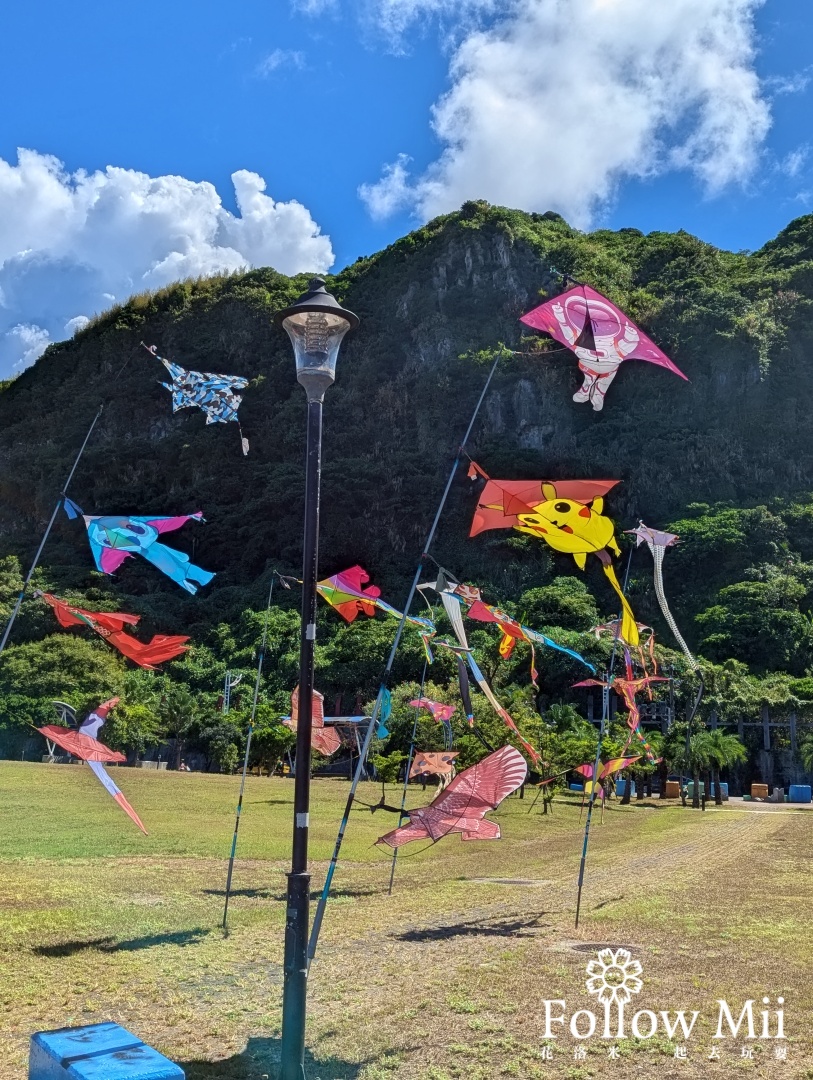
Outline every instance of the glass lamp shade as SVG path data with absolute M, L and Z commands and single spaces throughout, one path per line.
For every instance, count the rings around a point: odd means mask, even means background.
M 358 317 L 341 307 L 332 295 L 326 292 L 323 279 L 314 279 L 310 284 L 309 291 L 288 309 L 278 313 L 276 320 L 286 331 L 293 346 L 298 380 L 304 387 L 310 399 L 321 400 L 326 389 L 335 381 L 336 362 L 341 343 L 347 331 L 358 325 Z

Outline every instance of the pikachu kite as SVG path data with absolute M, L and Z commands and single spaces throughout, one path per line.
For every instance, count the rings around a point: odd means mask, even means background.
M 601 562 L 604 573 L 622 604 L 621 638 L 630 646 L 639 645 L 639 633 L 635 617 L 617 579 L 611 556 L 620 554 L 612 521 L 603 514 L 604 496 L 619 481 L 504 481 L 492 479 L 473 461 L 468 475 L 473 479 L 480 475 L 488 481 L 481 494 L 470 532 L 471 537 L 487 529 L 511 528 L 544 540 L 555 551 L 571 554 L 580 570 L 584 570 L 588 554 L 594 554 Z

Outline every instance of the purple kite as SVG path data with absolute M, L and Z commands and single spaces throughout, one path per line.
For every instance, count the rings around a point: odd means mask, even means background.
M 584 378 L 582 387 L 572 396 L 575 402 L 591 402 L 593 409 L 598 412 L 603 408 L 605 395 L 623 361 L 633 359 L 648 361 L 671 371 L 683 379 L 687 378 L 651 339 L 608 299 L 589 286 L 578 286 L 544 303 L 521 317 L 520 322 L 546 333 L 576 354 Z

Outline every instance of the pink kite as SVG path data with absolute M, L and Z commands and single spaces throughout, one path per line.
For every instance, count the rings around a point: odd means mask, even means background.
M 341 744 L 341 738 L 339 734 L 334 728 L 325 726 L 324 719 L 324 696 L 314 689 L 312 700 L 312 732 L 311 741 L 313 749 L 324 756 L 329 757 L 338 750 Z M 298 724 L 299 698 L 298 686 L 292 693 L 291 704 L 291 717 L 283 720 L 283 724 L 296 733 Z
M 599 782 L 618 772 L 623 770 L 640 760 L 640 755 L 635 757 L 623 757 L 610 760 L 603 764 L 599 771 Z M 594 765 L 589 763 L 575 767 L 574 771 L 588 779 L 592 779 Z
M 409 811 L 409 824 L 401 826 L 381 837 L 377 843 L 396 848 L 414 840 L 430 838 L 435 841 L 450 833 L 459 832 L 464 840 L 499 839 L 501 834 L 497 823 L 485 819 L 485 814 L 498 806 L 500 802 L 524 783 L 527 775 L 527 765 L 521 754 L 513 747 L 505 746 L 458 775 L 428 806 Z
M 126 761 L 125 755 L 110 749 L 98 740 L 97 736 L 105 722 L 109 713 L 119 702 L 120 698 L 114 697 L 99 705 L 77 729 L 54 725 L 47 725 L 37 730 L 49 740 L 66 750 L 73 756 L 85 761 L 108 792 L 145 835 L 148 833 L 136 812 L 103 767 L 102 763 L 121 763 Z
M 353 622 L 359 613 L 363 613 L 370 617 L 375 615 L 376 605 L 372 602 L 380 597 L 381 590 L 372 584 L 364 590 L 364 586 L 371 580 L 369 575 L 361 566 L 357 565 L 317 583 L 317 588 L 324 599 L 334 607 L 347 622 Z
M 546 333 L 576 354 L 584 378 L 582 387 L 572 396 L 575 402 L 591 401 L 594 411 L 603 409 L 605 395 L 622 362 L 631 359 L 644 360 L 669 370 L 683 379 L 687 378 L 654 342 L 606 297 L 585 284 L 578 286 L 544 303 L 521 317 L 520 322 Z
M 456 706 L 436 702 L 426 698 L 420 698 L 409 701 L 409 705 L 416 708 L 427 709 L 438 723 L 449 721 L 456 710 Z

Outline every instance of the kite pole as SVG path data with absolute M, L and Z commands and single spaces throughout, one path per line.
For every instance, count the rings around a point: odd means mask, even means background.
M 415 749 L 415 743 L 420 713 L 420 708 L 416 707 L 407 761 L 405 771 L 398 826 L 402 824 L 406 815 L 405 809 L 409 776 Z M 398 847 L 392 849 L 391 870 L 388 891 L 388 895 L 392 895 Z M 425 660 L 421 681 L 419 697 L 423 698 L 425 679 L 427 671 L 428 661 Z
M 68 489 L 80 460 L 93 431 L 105 407 L 101 404 L 89 428 L 71 469 L 65 482 L 32 563 L 0 640 L 0 654 L 2 654 L 8 640 L 12 627 L 21 607 L 28 586 L 34 573 L 59 510 L 67 494 Z
M 253 698 L 248 728 L 247 739 L 238 800 L 235 825 L 228 867 L 222 928 L 227 932 L 227 918 L 232 878 L 247 771 L 249 756 L 258 701 L 264 657 L 267 640 L 268 624 L 275 580 L 273 571 L 265 615 L 262 639 L 260 650 Z
M 385 667 L 377 696 L 347 800 L 322 892 L 316 909 L 308 946 L 308 961 L 312 961 L 315 954 L 326 905 L 358 784 L 361 776 L 373 733 L 377 726 L 377 721 L 388 679 L 422 572 L 424 559 L 432 543 L 450 491 L 472 430 L 502 354 L 502 350 L 494 360 L 485 384 L 477 402 L 453 463 L 433 521 L 419 559 Z
M 595 798 L 602 745 L 609 716 L 609 698 L 611 687 L 612 672 L 620 634 L 622 614 L 619 614 L 618 631 L 615 637 L 602 694 L 602 715 L 593 772 L 592 783 L 586 818 L 583 845 L 579 871 L 577 899 L 575 918 L 575 928 L 578 928 L 583 885 L 592 814 Z M 631 563 L 633 548 L 630 548 L 622 592 L 626 594 Z

